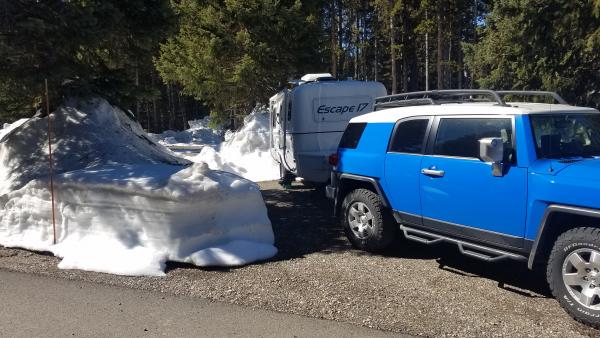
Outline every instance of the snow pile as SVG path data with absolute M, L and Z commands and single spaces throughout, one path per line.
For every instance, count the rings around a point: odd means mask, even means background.
M 256 109 L 252 113 L 245 118 L 243 127 L 238 132 L 229 132 L 225 134 L 225 140 L 218 149 L 210 147 L 204 147 L 199 155 L 187 158 L 195 162 L 205 162 L 212 170 L 224 170 L 241 176 L 247 179 L 257 182 L 262 181 L 275 180 L 279 178 L 279 166 L 272 158 L 270 154 L 270 147 L 269 136 L 270 130 L 269 125 L 270 121 L 268 112 Z
M 0 129 L 0 142 L 2 141 L 4 137 L 15 129 L 22 125 L 23 124 L 29 120 L 27 119 L 20 119 L 12 124 L 6 123 L 3 124 L 3 127 L 4 128 Z
M 191 128 L 183 131 L 173 131 L 169 130 L 159 134 L 149 134 L 153 140 L 163 145 L 168 146 L 201 145 L 206 145 L 217 146 L 222 142 L 223 138 L 222 136 L 223 132 L 220 128 L 216 130 L 209 127 L 210 117 L 207 116 L 200 120 L 187 121 L 190 127 Z
M 222 266 L 240 265 L 272 257 L 276 252 L 272 229 L 261 194 L 254 183 L 229 173 L 210 170 L 206 164 L 190 162 L 175 156 L 148 138 L 141 128 L 124 113 L 101 99 L 85 103 L 72 102 L 54 113 L 55 139 L 56 235 L 58 244 L 53 245 L 50 196 L 48 180 L 46 118 L 35 117 L 6 133 L 3 128 L 4 140 L 0 142 L 0 245 L 49 251 L 62 258 L 59 268 L 72 268 L 127 275 L 163 275 L 166 261 L 188 262 L 201 266 L 215 265 Z

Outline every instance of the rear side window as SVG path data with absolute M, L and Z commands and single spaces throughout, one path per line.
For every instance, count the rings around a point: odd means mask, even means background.
M 413 153 L 417 154 L 423 152 L 425 136 L 429 122 L 429 118 L 425 119 L 416 119 L 400 122 L 397 126 L 391 142 L 389 152 Z
M 433 151 L 434 155 L 438 155 L 458 157 L 479 158 L 479 140 L 483 138 L 498 137 L 503 139 L 505 150 L 510 150 L 512 147 L 512 140 L 513 136 L 512 129 L 512 122 L 510 118 L 448 118 L 439 120 L 440 122 Z
M 350 123 L 347 127 L 340 141 L 339 147 L 342 148 L 356 149 L 357 146 L 367 124 L 365 123 Z

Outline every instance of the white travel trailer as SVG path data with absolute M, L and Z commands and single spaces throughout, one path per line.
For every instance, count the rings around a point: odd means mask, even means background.
M 372 112 L 375 98 L 387 95 L 384 85 L 378 82 L 355 81 L 351 80 L 337 81 L 329 74 L 307 74 L 298 81 L 289 82 L 294 86 L 290 89 L 285 89 L 270 98 L 271 128 L 270 141 L 272 156 L 280 165 L 283 182 L 292 175 L 307 181 L 317 183 L 324 183 L 328 181 L 331 167 L 328 162 L 329 155 L 336 152 L 341 137 L 350 119 L 356 116 Z

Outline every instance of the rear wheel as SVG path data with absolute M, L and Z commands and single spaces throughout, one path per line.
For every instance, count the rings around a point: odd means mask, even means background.
M 583 227 L 570 230 L 559 236 L 555 243 L 549 258 L 547 269 L 547 276 L 548 282 L 554 296 L 565 310 L 575 319 L 593 327 L 600 327 L 600 229 L 596 228 Z
M 354 247 L 363 250 L 373 252 L 381 251 L 388 247 L 395 238 L 396 230 L 392 220 L 378 195 L 371 191 L 366 189 L 356 189 L 347 195 L 344 200 L 342 206 L 343 213 L 342 220 L 346 235 Z

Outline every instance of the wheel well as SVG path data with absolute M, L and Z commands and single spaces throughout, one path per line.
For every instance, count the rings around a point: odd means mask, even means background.
M 535 263 L 546 262 L 556 240 L 560 235 L 569 230 L 580 227 L 595 227 L 600 228 L 600 218 L 590 216 L 573 214 L 567 212 L 555 211 L 550 214 L 544 226 L 544 231 L 539 241 L 535 259 Z
M 338 212 L 341 207 L 342 202 L 347 194 L 357 189 L 366 189 L 371 191 L 377 194 L 377 191 L 373 184 L 367 181 L 364 181 L 352 179 L 342 179 L 340 182 L 338 195 L 339 201 L 336 212 Z

